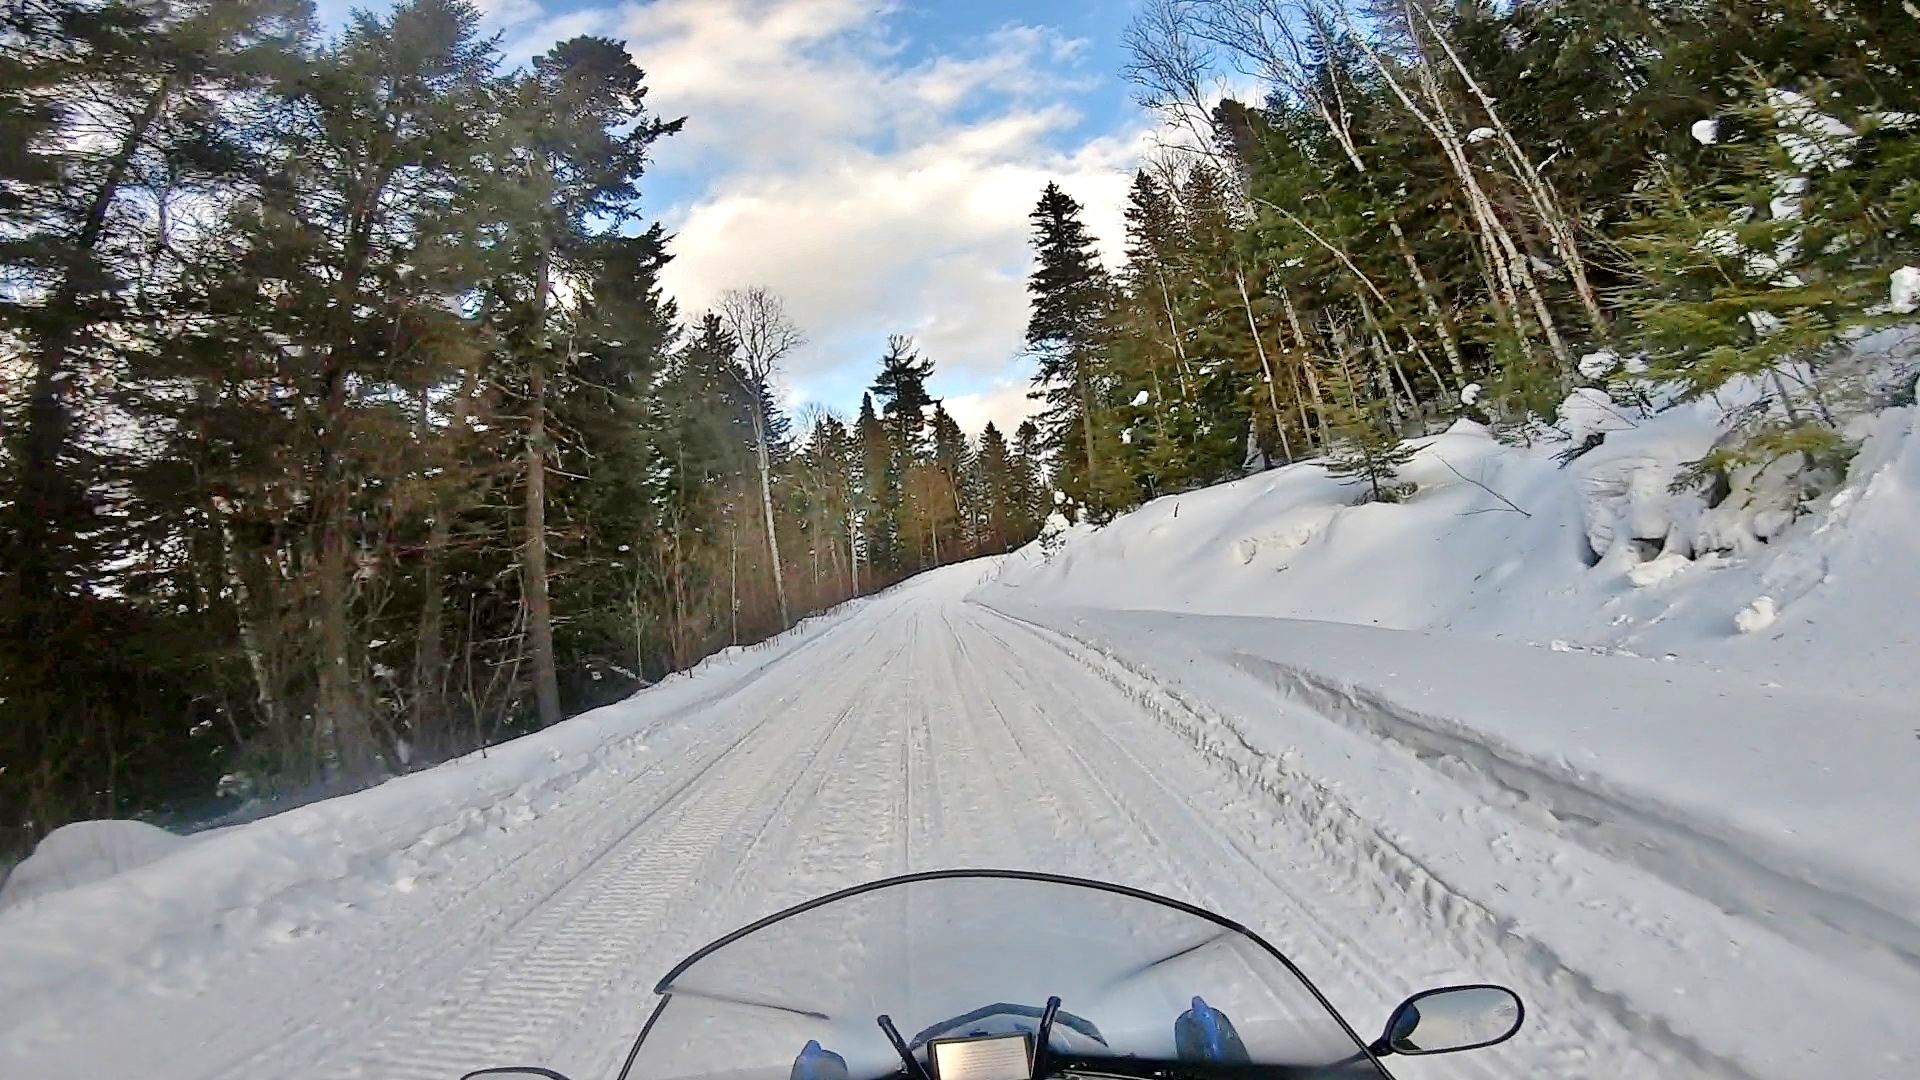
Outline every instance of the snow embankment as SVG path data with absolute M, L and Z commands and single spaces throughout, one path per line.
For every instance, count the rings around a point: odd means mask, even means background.
M 1861 445 L 1845 483 L 1812 512 L 1797 516 L 1768 506 L 1770 475 L 1742 476 L 1741 488 L 1712 503 L 1700 491 L 1672 491 L 1674 477 L 1718 438 L 1717 408 L 1704 404 L 1649 417 L 1621 412 L 1632 426 L 1608 432 L 1602 445 L 1562 466 L 1563 441 L 1524 448 L 1503 445 L 1469 422 L 1428 440 L 1402 474 L 1420 488 L 1406 504 L 1350 505 L 1354 494 L 1309 462 L 1221 486 L 1157 500 L 1101 529 L 1075 527 L 1051 556 L 1032 546 L 1008 559 L 994 590 L 1077 607 L 1313 619 L 1681 661 L 1721 671 L 1750 687 L 1775 683 L 1904 703 L 1920 692 L 1920 666 L 1909 661 L 1920 641 L 1920 574 L 1911 555 L 1920 532 L 1920 447 L 1914 406 L 1885 410 L 1857 432 Z
M 208 939 L 222 947 L 307 936 L 380 894 L 411 891 L 504 834 L 519 832 L 567 800 L 585 779 L 639 775 L 693 724 L 684 723 L 744 687 L 863 607 L 856 601 L 760 645 L 731 648 L 637 695 L 537 733 L 357 793 L 307 805 L 252 822 L 182 838 L 135 822 L 83 822 L 54 832 L 9 876 L 0 910 L 0 999 L 11 1000 L 68 983 L 122 983 L 213 951 Z
M 186 838 L 140 821 L 120 820 L 79 821 L 54 830 L 40 842 L 31 856 L 12 869 L 0 887 L 0 908 L 103 879 L 150 863 L 191 842 Z

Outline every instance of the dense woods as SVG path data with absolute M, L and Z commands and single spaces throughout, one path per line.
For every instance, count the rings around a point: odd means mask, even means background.
M 1370 501 L 1403 499 L 1404 440 L 1468 417 L 1513 440 L 1566 439 L 1568 458 L 1649 408 L 1724 394 L 1731 432 L 1686 481 L 1797 513 L 1847 461 L 1850 420 L 1900 393 L 1852 344 L 1920 307 L 1920 20 L 1912 4 L 1846 0 L 1407 2 L 1384 0 L 1145 0 L 1125 36 L 1139 98 L 1181 134 L 1132 178 L 1123 259 L 1104 265 L 1073 197 L 1050 185 L 1030 212 L 1036 421 L 969 439 L 927 389 L 934 363 L 905 335 L 889 341 L 856 416 L 782 412 L 773 385 L 803 336 L 776 296 L 745 281 L 708 311 L 684 311 L 658 287 L 671 239 L 641 209 L 649 154 L 681 124 L 648 108 L 645 74 L 620 42 L 580 36 L 509 67 L 466 0 L 410 0 L 323 30 L 302 0 L 6 0 L 0 14 L 0 853 L 80 817 L 205 818 L 238 798 L 273 805 L 362 785 L 557 721 L 930 566 L 1026 544 L 1057 505 L 1096 522 L 1153 497 L 1316 456 Z M 1213 92 L 1222 73 L 1259 83 L 1250 101 Z
M 761 640 L 806 615 L 934 564 L 1019 545 L 1037 533 L 1044 494 L 1033 430 L 967 439 L 925 388 L 933 366 L 906 337 L 892 341 L 859 418 L 781 414 L 770 381 L 801 336 L 773 294 L 746 286 L 703 313 L 682 313 L 657 285 L 668 238 L 641 216 L 640 186 L 652 146 L 681 126 L 649 110 L 644 75 L 621 43 L 587 36 L 557 43 L 525 67 L 509 69 L 462 0 L 411 0 L 324 34 L 296 0 L 29 0 L 0 7 L 0 253 L 4 444 L 0 461 L 0 848 L 16 850 L 72 818 L 151 814 L 206 818 L 226 795 L 276 804 L 373 782 L 606 703 L 728 645 Z
M 1850 451 L 1848 419 L 1909 393 L 1914 380 L 1855 359 L 1851 344 L 1873 329 L 1912 319 L 1920 288 L 1920 17 L 1911 4 L 1816 0 L 1617 3 L 1604 0 L 1420 3 L 1397 0 L 1147 0 L 1126 32 L 1131 83 L 1176 135 L 1135 176 L 1126 208 L 1125 261 L 1111 273 L 1096 260 L 1076 202 L 1051 186 L 1034 207 L 1033 346 L 1045 445 L 1072 506 L 1098 520 L 1150 497 L 1321 454 L 1367 501 L 1411 495 L 1394 473 L 1410 450 L 1401 442 L 1468 417 L 1513 440 L 1569 439 L 1569 458 L 1649 408 L 1707 396 L 1726 404 L 1732 433 L 1690 475 L 1715 497 L 1777 498 L 1790 516 L 1834 476 Z M 1217 95 L 1221 75 L 1260 84 L 1258 101 Z

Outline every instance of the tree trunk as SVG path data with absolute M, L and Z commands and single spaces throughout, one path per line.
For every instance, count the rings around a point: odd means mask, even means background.
M 1398 222 L 1389 220 L 1389 230 L 1430 315 L 1435 322 L 1435 329 L 1457 383 L 1449 389 L 1444 382 L 1439 383 L 1442 388 L 1457 391 L 1466 381 L 1464 365 L 1450 321 L 1439 303 L 1435 290 L 1417 262 Z
M 1284 454 L 1289 462 L 1295 459 L 1285 431 L 1285 421 L 1277 390 L 1277 380 L 1259 331 L 1245 283 L 1244 273 L 1237 264 L 1234 270 L 1234 276 L 1265 379 L 1274 423 Z
M 352 567 L 352 545 L 343 492 L 334 494 L 325 512 L 319 562 L 319 618 L 320 642 L 318 704 L 324 727 L 330 733 L 343 774 L 355 782 L 367 782 L 379 771 L 379 763 L 353 663 L 350 618 Z
M 1164 276 L 1156 263 L 1155 274 L 1165 313 L 1168 319 L 1172 343 L 1176 360 L 1176 374 L 1181 390 L 1183 402 L 1191 402 L 1192 395 L 1188 382 L 1188 362 L 1181 333 Z
M 1087 479 L 1090 496 L 1097 488 L 1096 474 L 1097 463 L 1092 415 L 1090 386 L 1085 369 L 1085 358 L 1075 360 L 1075 378 L 1082 405 L 1082 417 L 1088 468 Z
M 752 412 L 761 499 L 767 536 L 767 542 L 782 631 L 789 628 L 791 623 L 771 499 L 769 458 L 765 430 L 765 418 L 762 412 L 766 389 L 764 377 L 755 377 L 754 382 L 755 399 Z
M 422 600 L 417 629 L 411 725 L 416 756 L 422 761 L 438 761 L 452 750 L 444 676 L 446 664 L 443 635 L 444 581 L 443 561 L 457 507 L 451 506 L 436 487 L 429 504 L 433 516 L 422 565 Z M 471 368 L 465 375 L 453 408 L 456 431 L 465 429 L 477 376 Z M 427 391 L 422 390 L 418 430 L 423 440 L 433 437 Z
M 1559 205 L 1552 187 L 1547 183 L 1498 113 L 1494 101 L 1472 76 L 1457 53 L 1429 16 L 1423 10 L 1421 15 L 1429 31 L 1445 53 L 1468 89 L 1481 104 L 1500 138 L 1509 160 L 1516 165 L 1521 184 L 1548 231 L 1550 240 L 1566 267 L 1577 295 L 1596 334 L 1604 339 L 1609 336 L 1610 328 L 1588 277 L 1573 225 Z
M 558 689 L 548 584 L 545 508 L 546 411 L 545 384 L 548 352 L 547 321 L 551 266 L 551 243 L 543 224 L 536 285 L 535 312 L 528 376 L 529 422 L 526 454 L 525 519 L 526 536 L 522 558 L 523 584 L 537 704 L 541 726 L 551 726 L 563 718 Z

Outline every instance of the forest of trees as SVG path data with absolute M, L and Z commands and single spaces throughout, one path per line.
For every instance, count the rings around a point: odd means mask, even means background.
M 465 0 L 408 0 L 324 34 L 299 0 L 12 0 L 0 6 L 0 423 L 0 857 L 74 818 L 143 815 L 191 821 L 217 810 L 216 792 L 272 805 L 372 783 L 607 703 L 728 645 L 763 640 L 802 617 L 925 568 L 1030 541 L 1048 508 L 1035 427 L 968 440 L 926 387 L 933 366 L 905 336 L 892 339 L 858 419 L 781 413 L 769 381 L 801 339 L 776 296 L 752 286 L 728 293 L 711 312 L 682 314 L 657 285 L 669 238 L 640 218 L 639 185 L 652 145 L 680 127 L 647 109 L 644 75 L 620 42 L 580 36 L 510 69 Z
M 1559 438 L 1545 426 L 1575 427 L 1569 458 L 1595 438 L 1557 415 L 1568 395 L 1629 425 L 1640 410 L 1714 395 L 1734 384 L 1728 435 L 1687 477 L 1722 494 L 1730 475 L 1770 468 L 1795 474 L 1782 488 L 1810 499 L 1845 464 L 1849 418 L 1911 395 L 1913 382 L 1853 361 L 1849 344 L 1868 330 L 1912 319 L 1920 287 L 1920 8 L 1870 0 L 1519 0 L 1146 0 L 1126 34 L 1131 82 L 1178 135 L 1135 176 L 1127 203 L 1124 265 L 1103 269 L 1073 198 L 1049 186 L 1032 213 L 1036 255 L 1029 343 L 1038 361 L 1042 443 L 1071 507 L 1098 521 L 1150 497 L 1321 454 L 1364 500 L 1403 498 L 1404 441 L 1469 417 L 1516 441 Z M 1265 90 L 1253 104 L 1212 92 L 1222 73 L 1255 79 Z

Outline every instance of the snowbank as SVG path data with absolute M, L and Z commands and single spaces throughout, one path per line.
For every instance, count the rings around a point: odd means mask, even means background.
M 1709 402 L 1648 417 L 1624 408 L 1610 413 L 1604 442 L 1564 466 L 1555 456 L 1567 442 L 1521 448 L 1502 445 L 1469 421 L 1426 441 L 1402 474 L 1420 487 L 1406 504 L 1351 506 L 1352 493 L 1307 462 L 1226 485 L 1157 500 L 1099 530 L 1077 527 L 1051 554 L 1032 546 L 1011 557 L 989 590 L 1069 606 L 1312 619 L 1548 645 L 1556 641 L 1632 657 L 1667 658 L 1737 674 L 1747 687 L 1774 683 L 1897 701 L 1920 693 L 1920 665 L 1913 665 L 1920 576 L 1910 552 L 1920 529 L 1920 445 L 1913 406 L 1886 410 L 1861 432 L 1861 449 L 1844 484 L 1811 513 L 1796 517 L 1773 506 L 1779 477 L 1752 469 L 1714 506 L 1701 491 L 1672 491 L 1674 478 L 1720 437 L 1719 408 Z M 1775 621 L 1743 634 L 1736 619 L 1762 597 L 1769 597 Z M 1598 406 L 1584 395 L 1577 411 Z
M 187 839 L 146 823 L 127 820 L 81 821 L 60 827 L 42 839 L 31 856 L 14 868 L 0 888 L 0 908 L 96 881 L 154 862 L 188 843 Z
M 616 782 L 700 734 L 699 716 L 861 609 L 867 601 L 854 601 L 759 645 L 730 648 L 621 702 L 570 719 L 556 726 L 354 794 L 317 802 L 250 823 L 180 838 L 129 822 L 82 822 L 56 831 L 11 876 L 0 918 L 0 1001 L 64 986 L 136 983 L 142 973 L 191 963 L 211 950 L 208 934 L 223 947 L 307 936 L 385 892 L 409 892 L 508 833 L 519 832 L 598 782 Z

